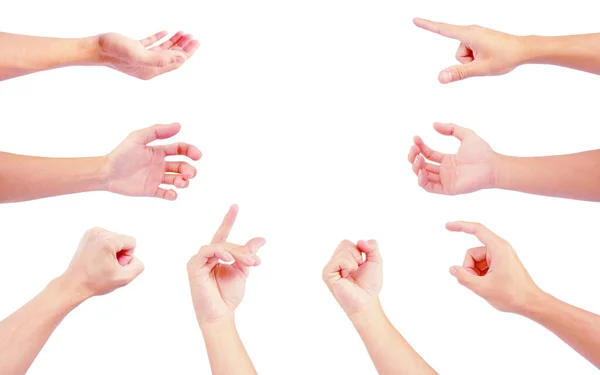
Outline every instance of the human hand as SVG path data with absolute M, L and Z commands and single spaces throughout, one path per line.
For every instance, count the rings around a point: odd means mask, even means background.
M 95 296 L 107 294 L 118 288 L 125 286 L 143 272 L 145 266 L 134 254 L 136 243 L 135 238 L 115 233 L 99 228 L 93 228 L 85 233 L 73 258 L 68 268 L 61 277 L 70 286 L 77 291 L 85 299 Z
M 193 303 L 199 323 L 210 322 L 226 317 L 232 317 L 235 310 L 242 300 L 245 292 L 246 281 L 249 274 L 249 267 L 260 265 L 260 259 L 256 254 L 265 243 L 264 238 L 253 238 L 244 245 L 238 245 L 226 242 L 236 218 L 239 208 L 234 204 L 225 216 L 221 225 L 214 236 L 210 244 L 201 247 L 198 253 L 189 260 L 187 267 Z
M 147 144 L 156 140 L 170 138 L 180 132 L 181 125 L 177 123 L 165 125 L 157 125 L 135 131 L 128 136 L 121 144 L 106 157 L 106 161 L 108 173 L 108 190 L 114 193 L 130 196 L 139 196 L 156 197 L 171 200 L 177 199 L 177 193 L 173 190 L 168 190 L 158 187 L 162 184 L 173 185 L 178 188 L 185 188 L 189 186 L 189 180 L 196 176 L 196 168 L 185 162 L 164 161 L 166 156 L 183 155 L 195 161 L 199 160 L 203 154 L 195 146 L 184 143 L 175 143 L 167 145 L 148 146 Z
M 526 61 L 526 53 L 525 38 L 496 31 L 479 26 L 459 26 L 415 18 L 413 21 L 415 25 L 423 29 L 460 41 L 455 57 L 461 64 L 450 67 L 440 72 L 438 78 L 441 83 L 448 83 L 476 76 L 489 76 L 502 75 L 508 73 Z
M 328 264 L 324 267 L 322 275 L 324 281 L 340 305 L 349 316 L 360 312 L 367 307 L 379 306 L 379 294 L 381 290 L 383 281 L 382 258 L 376 240 L 359 241 L 356 245 L 345 239 L 338 246 Z
M 154 47 L 150 47 L 168 34 L 165 30 L 149 37 L 138 41 L 116 33 L 102 34 L 98 36 L 99 56 L 100 63 L 127 74 L 144 80 L 148 80 L 162 74 L 169 72 L 178 68 L 191 58 L 200 45 L 199 41 L 193 39 L 192 35 L 179 32 L 163 43 Z
M 461 146 L 456 154 L 446 154 L 433 150 L 426 145 L 420 137 L 414 137 L 414 144 L 409 150 L 408 160 L 412 165 L 414 173 L 418 176 L 418 184 L 428 192 L 447 195 L 454 195 L 468 193 L 494 186 L 496 179 L 496 173 L 499 155 L 493 151 L 489 144 L 471 130 L 454 124 L 434 123 L 434 129 L 440 134 L 454 137 L 461 141 Z M 434 163 L 425 162 L 425 158 L 430 161 Z
M 460 221 L 446 224 L 446 228 L 451 231 L 462 232 L 475 235 L 484 246 L 468 249 L 462 267 L 454 266 L 450 268 L 450 273 L 455 276 L 458 282 L 489 302 L 492 306 L 501 311 L 506 312 L 520 313 L 542 292 L 532 279 L 519 259 L 515 251 L 509 243 L 479 223 L 464 222 Z

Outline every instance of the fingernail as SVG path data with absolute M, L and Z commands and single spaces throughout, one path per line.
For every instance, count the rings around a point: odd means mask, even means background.
M 229 262 L 229 261 L 233 261 L 234 260 L 231 254 L 227 253 L 225 253 L 224 256 L 225 260 Z
M 181 56 L 177 56 L 176 58 L 176 62 L 178 63 L 182 63 L 184 62 L 184 58 Z
M 440 75 L 440 79 L 442 83 L 448 83 L 452 81 L 452 76 L 451 72 L 446 70 L 447 71 L 443 71 Z
M 249 256 L 245 258 L 247 262 L 251 265 L 254 265 L 256 262 L 255 258 L 253 256 Z
M 449 269 L 451 275 L 454 276 L 456 275 L 457 271 L 457 267 L 454 266 Z

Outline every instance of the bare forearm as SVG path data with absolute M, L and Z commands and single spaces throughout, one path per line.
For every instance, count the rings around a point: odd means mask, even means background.
M 541 195 L 592 201 L 600 201 L 600 150 L 574 154 L 542 157 L 517 157 L 499 156 L 498 173 L 496 180 L 495 187 L 503 189 Z
M 5 33 L 0 33 L 0 80 L 3 80 L 39 71 L 75 65 L 93 65 L 99 62 L 97 37 L 73 39 L 50 38 L 20 35 Z
M 600 316 L 573 306 L 559 300 L 547 294 L 543 293 L 524 311 L 521 314 L 540 324 L 551 331 L 580 354 L 593 364 L 600 369 Z
M 212 322 L 200 323 L 213 375 L 256 375 L 257 373 L 246 350 L 245 349 L 236 329 L 233 317 Z
M 55 329 L 69 312 L 83 301 L 75 293 L 71 292 L 59 278 L 49 284 L 42 292 L 27 304 L 0 323 L 0 373 L 4 375 L 21 375 L 25 374 Z
M 5 153 L 0 153 L 0 203 L 14 202 L 82 192 L 105 190 L 107 182 L 104 157 L 93 158 L 46 158 L 25 156 Z
M 525 43 L 528 53 L 526 63 L 549 64 L 567 67 L 596 74 L 600 74 L 600 34 L 585 34 L 583 35 L 559 36 L 553 37 L 531 36 L 524 37 Z
M 386 375 L 390 374 L 398 375 L 407 374 L 432 375 L 437 374 L 408 343 L 390 322 L 379 304 L 365 311 L 349 316 L 352 322 L 360 335 L 379 374 Z

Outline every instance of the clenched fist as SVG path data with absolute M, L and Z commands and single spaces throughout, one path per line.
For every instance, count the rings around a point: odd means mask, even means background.
M 362 311 L 363 309 L 379 305 L 379 295 L 383 282 L 382 259 L 376 240 L 360 241 L 356 244 L 344 239 L 339 245 L 335 251 L 329 263 L 324 267 L 322 275 L 324 281 L 340 305 L 349 316 Z
M 84 299 L 109 293 L 118 288 L 125 286 L 143 272 L 145 265 L 134 255 L 136 244 L 135 238 L 115 233 L 99 228 L 93 228 L 85 233 L 69 266 L 62 277 L 67 283 L 79 292 Z

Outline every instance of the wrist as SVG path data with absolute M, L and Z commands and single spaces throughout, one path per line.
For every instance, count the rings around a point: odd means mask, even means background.
M 78 56 L 77 61 L 72 65 L 82 65 L 87 66 L 98 65 L 102 65 L 102 61 L 100 53 L 99 36 L 91 36 L 93 37 L 88 37 L 77 39 L 77 46 Z
M 526 303 L 521 306 L 515 307 L 514 313 L 518 314 L 536 321 L 536 317 L 548 310 L 548 306 L 555 298 L 539 289 L 536 292 L 531 294 Z
M 495 163 L 491 187 L 493 188 L 509 190 L 510 189 L 511 171 L 513 167 L 514 157 L 498 154 L 497 154 L 495 159 Z
M 92 190 L 99 191 L 108 191 L 110 182 L 110 170 L 108 156 L 102 156 L 100 157 L 94 157 L 92 161 L 94 173 L 94 189 Z
M 216 331 L 221 331 L 225 328 L 230 327 L 235 327 L 235 323 L 234 314 L 227 315 L 216 318 L 205 318 L 197 317 L 198 323 L 200 328 L 203 332 Z
M 61 304 L 70 309 L 73 309 L 93 296 L 91 292 L 81 284 L 71 281 L 67 275 L 63 274 L 50 282 L 45 290 L 49 291 L 53 295 L 53 299 L 57 301 Z
M 378 298 L 377 298 L 360 309 L 352 312 L 347 312 L 347 316 L 352 322 L 356 326 L 364 326 L 369 325 L 376 321 L 380 320 L 385 317 L 385 313 Z
M 530 35 L 521 37 L 523 41 L 524 47 L 524 54 L 522 64 L 529 64 L 546 63 L 551 58 L 552 54 L 552 43 L 549 42 L 551 37 L 540 36 L 536 35 Z

